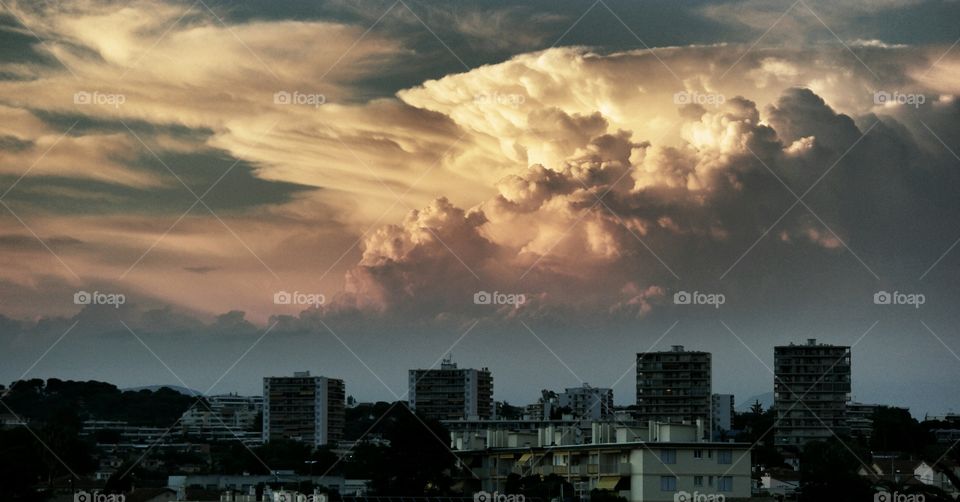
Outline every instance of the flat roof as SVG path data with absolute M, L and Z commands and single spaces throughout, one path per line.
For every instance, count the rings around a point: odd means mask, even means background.
M 646 448 L 644 449 L 679 447 L 702 448 L 718 448 L 749 449 L 752 444 L 744 442 L 656 442 L 634 441 L 632 442 L 588 444 L 568 445 L 559 445 L 544 447 L 499 447 L 470 450 L 454 450 L 455 453 L 528 453 L 532 451 L 573 450 L 618 449 L 627 449 Z

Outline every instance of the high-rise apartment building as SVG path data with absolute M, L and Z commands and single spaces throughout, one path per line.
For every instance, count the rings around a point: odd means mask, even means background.
M 714 440 L 718 440 L 723 433 L 731 430 L 734 413 L 735 403 L 734 395 L 730 394 L 712 394 L 711 419 L 712 435 Z
M 700 419 L 705 433 L 709 435 L 711 414 L 712 372 L 711 354 L 707 352 L 693 351 L 686 351 L 683 346 L 676 345 L 669 351 L 638 353 L 636 369 L 637 375 L 637 395 L 638 417 L 641 421 L 678 422 L 694 423 Z
M 568 408 L 573 416 L 578 419 L 601 420 L 613 416 L 613 390 L 609 388 L 594 388 L 585 383 L 582 387 L 568 388 L 562 393 L 558 394 L 558 404 L 561 409 Z
M 778 446 L 803 446 L 809 441 L 829 438 L 835 434 L 842 435 L 849 432 L 846 414 L 846 403 L 850 400 L 851 386 L 851 358 L 850 347 L 818 344 L 816 339 L 809 339 L 805 345 L 775 346 L 775 369 L 774 396 L 777 419 L 775 433 L 775 441 Z
M 315 447 L 336 442 L 342 439 L 345 420 L 345 389 L 343 380 L 324 377 L 314 377 L 308 372 L 296 372 L 293 377 L 265 377 L 263 391 L 263 442 L 278 439 L 290 439 L 309 444 Z
M 493 376 L 487 368 L 477 369 L 461 369 L 449 359 L 445 359 L 439 369 L 409 369 L 409 390 L 408 399 L 410 408 L 426 417 L 438 420 L 463 420 L 490 419 L 496 416 L 493 397 Z

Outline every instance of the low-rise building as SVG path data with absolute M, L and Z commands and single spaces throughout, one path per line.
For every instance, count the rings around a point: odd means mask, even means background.
M 960 442 L 960 429 L 934 429 L 930 431 L 933 433 L 937 443 L 942 444 L 952 445 L 955 443 Z
M 950 460 L 943 458 L 937 463 L 931 463 L 924 461 L 917 464 L 914 469 L 914 476 L 921 482 L 927 485 L 935 487 L 941 490 L 951 497 L 956 500 L 960 494 L 960 468 Z
M 167 488 L 174 490 L 178 493 L 178 500 L 188 500 L 187 495 L 190 490 L 203 490 L 207 492 L 223 493 L 228 492 L 237 495 L 253 495 L 259 486 L 262 492 L 266 486 L 295 488 L 308 482 L 317 487 L 322 487 L 335 492 L 346 495 L 362 494 L 367 484 L 366 480 L 347 480 L 339 476 L 315 476 L 299 475 L 284 471 L 278 471 L 272 475 L 177 475 L 168 477 Z
M 800 486 L 801 475 L 798 471 L 782 469 L 778 470 L 764 472 L 761 476 L 761 489 L 767 495 L 784 498 L 794 496 Z
M 702 427 L 684 424 L 651 423 L 645 428 L 627 427 L 615 434 L 617 441 L 582 444 L 546 444 L 549 434 L 514 433 L 506 435 L 507 443 L 475 444 L 476 448 L 455 451 L 470 479 L 479 479 L 479 490 L 502 493 L 505 489 L 507 476 L 558 475 L 574 486 L 574 497 L 588 497 L 592 489 L 608 490 L 633 502 L 665 502 L 677 500 L 699 500 L 698 496 L 723 495 L 726 499 L 751 497 L 750 444 L 709 442 L 702 440 Z
M 170 428 L 145 426 L 134 426 L 125 421 L 91 420 L 85 420 L 80 431 L 80 436 L 95 436 L 99 433 L 117 434 L 117 441 L 110 441 L 116 443 L 145 444 L 178 442 L 183 439 L 178 432 Z
M 528 405 L 524 408 L 524 418 L 530 420 L 549 420 L 553 418 L 555 414 L 559 412 L 559 399 L 556 392 L 545 389 L 541 391 L 541 396 L 535 403 Z
M 231 394 L 227 395 L 210 396 L 206 398 L 207 404 L 193 406 L 182 415 L 179 423 L 182 433 L 192 437 L 213 441 L 226 441 L 239 440 L 250 447 L 262 444 L 262 435 L 259 430 L 262 425 L 263 396 L 242 396 Z
M 854 402 L 849 402 L 846 406 L 847 425 L 852 436 L 857 436 L 869 440 L 873 432 L 873 416 L 879 405 Z

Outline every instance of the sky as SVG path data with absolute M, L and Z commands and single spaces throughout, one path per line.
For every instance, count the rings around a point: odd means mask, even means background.
M 305 370 L 346 380 L 347 393 L 362 401 L 403 399 L 409 368 L 430 368 L 449 355 L 463 367 L 490 367 L 498 400 L 528 405 L 544 390 L 589 384 L 613 388 L 617 405 L 635 402 L 635 353 L 678 346 L 713 352 L 714 392 L 736 394 L 738 403 L 772 390 L 773 347 L 807 340 L 852 346 L 854 400 L 910 407 L 915 416 L 960 411 L 960 337 L 957 333 L 960 267 L 960 101 L 960 2 L 943 0 L 821 1 L 417 1 L 3 1 L 0 23 L 0 383 L 31 377 L 105 380 L 123 387 L 171 383 L 210 393 L 260 393 L 263 377 Z

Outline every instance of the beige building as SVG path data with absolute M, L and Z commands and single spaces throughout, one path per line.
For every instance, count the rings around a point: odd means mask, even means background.
M 750 445 L 745 443 L 719 443 L 700 440 L 702 427 L 683 424 L 650 423 L 648 427 L 621 427 L 609 435 L 611 442 L 598 442 L 591 444 L 568 444 L 562 431 L 520 431 L 506 435 L 501 431 L 485 439 L 479 435 L 472 437 L 454 437 L 454 444 L 462 449 L 456 452 L 463 466 L 469 469 L 467 479 L 479 478 L 478 490 L 504 493 L 508 476 L 515 474 L 522 476 L 555 474 L 562 477 L 574 487 L 574 497 L 588 497 L 593 489 L 608 490 L 626 498 L 630 502 L 664 502 L 678 500 L 701 500 L 700 496 L 723 495 L 725 499 L 749 498 L 751 493 L 751 468 Z M 609 436 L 597 434 L 598 440 Z M 489 448 L 486 439 L 494 441 Z

